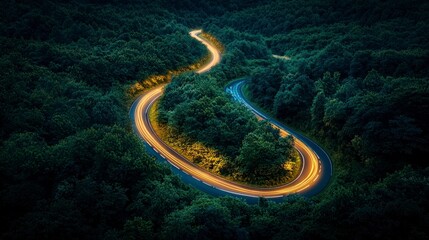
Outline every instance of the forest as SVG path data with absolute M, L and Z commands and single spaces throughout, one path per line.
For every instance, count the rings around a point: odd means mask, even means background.
M 423 0 L 326 0 L 293 0 L 213 1 L 86 0 L 64 1 L 60 0 L 26 1 L 2 0 L 0 23 L 0 127 L 0 239 L 427 239 L 429 235 L 429 165 L 427 161 L 429 138 L 429 3 Z M 147 152 L 143 143 L 133 131 L 128 112 L 135 95 L 129 93 L 136 84 L 151 87 L 145 80 L 197 63 L 207 56 L 206 48 L 189 37 L 189 30 L 202 28 L 221 42 L 224 48 L 221 63 L 203 76 L 187 73 L 173 77 L 159 108 L 159 120 L 193 141 L 200 141 L 225 155 L 244 172 L 255 168 L 242 163 L 256 147 L 272 149 L 284 144 L 260 122 L 223 92 L 224 86 L 236 78 L 247 78 L 246 95 L 261 108 L 283 122 L 315 140 L 327 150 L 334 164 L 334 174 L 328 186 L 318 195 L 311 197 L 292 195 L 279 204 L 260 197 L 258 204 L 249 204 L 240 198 L 211 196 L 188 185 Z M 186 118 L 183 114 L 205 108 L 192 118 Z
M 271 186 L 280 185 L 292 181 L 299 171 L 300 161 L 298 154 L 293 148 L 293 137 L 279 137 L 279 131 L 274 129 L 266 122 L 258 122 L 252 113 L 239 104 L 231 101 L 223 90 L 217 86 L 217 82 L 213 79 L 194 74 L 185 74 L 174 78 L 173 82 L 167 86 L 157 109 L 158 113 L 157 118 L 152 120 L 152 124 L 156 124 L 158 129 L 157 133 L 168 143 L 177 146 L 173 149 L 184 154 L 195 163 L 211 172 L 228 178 L 232 180 L 256 185 Z M 180 149 L 187 145 L 186 152 Z

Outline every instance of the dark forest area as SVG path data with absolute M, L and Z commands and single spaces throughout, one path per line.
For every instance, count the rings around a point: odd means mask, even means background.
M 427 239 L 429 235 L 429 148 L 429 2 L 422 0 L 360 0 L 328 1 L 307 0 L 202 1 L 134 0 L 19 1 L 3 0 L 0 9 L 0 213 L 0 239 Z M 207 55 L 206 49 L 189 36 L 189 30 L 201 28 L 216 37 L 225 47 L 221 63 L 205 75 L 187 74 L 173 78 L 162 103 L 160 120 L 175 125 L 180 132 L 197 141 L 202 141 L 241 161 L 246 157 L 240 146 L 255 149 L 245 134 L 266 135 L 262 143 L 274 138 L 256 122 L 252 115 L 236 105 L 223 91 L 224 85 L 237 78 L 247 78 L 246 94 L 262 109 L 320 143 L 330 153 L 334 166 L 334 175 L 325 190 L 314 197 L 289 196 L 280 204 L 261 198 L 258 204 L 249 204 L 239 198 L 211 196 L 184 183 L 163 164 L 147 153 L 143 142 L 133 131 L 129 117 L 131 97 L 127 94 L 131 86 L 151 76 L 182 68 L 199 61 Z M 190 118 L 180 115 L 189 111 L 200 113 Z M 224 106 L 214 115 L 214 109 Z

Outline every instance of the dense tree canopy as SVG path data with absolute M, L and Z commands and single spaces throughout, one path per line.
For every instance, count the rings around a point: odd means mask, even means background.
M 165 122 L 180 131 L 197 140 L 217 147 L 231 157 L 235 157 L 245 136 L 256 127 L 256 119 L 253 118 L 252 114 L 243 107 L 236 103 L 232 103 L 214 79 L 194 74 L 185 74 L 175 78 L 172 83 L 168 85 L 164 95 L 161 100 L 159 117 L 161 122 Z
M 242 146 L 236 160 L 240 173 L 256 182 L 272 179 L 282 174 L 285 170 L 283 166 L 286 160 L 291 156 L 293 149 L 293 139 L 290 135 L 288 138 L 279 137 L 279 132 L 275 130 L 268 124 L 260 126 L 251 132 L 244 138 Z
M 0 10 L 0 183 L 0 239 L 321 239 L 427 239 L 429 222 L 429 174 L 427 159 L 420 157 L 428 155 L 429 71 L 429 5 L 424 0 L 344 1 L 293 0 L 219 1 L 79 0 L 75 1 L 46 0 L 42 1 L 3 1 Z M 247 92 L 251 99 L 273 115 L 313 137 L 329 151 L 334 163 L 334 178 L 321 195 L 307 198 L 289 195 L 281 204 L 261 199 L 258 205 L 250 205 L 241 200 L 227 197 L 215 198 L 191 188 L 146 153 L 144 146 L 132 131 L 128 118 L 127 91 L 136 82 L 144 83 L 146 78 L 192 64 L 207 54 L 205 48 L 187 35 L 190 29 L 200 27 L 217 37 L 226 47 L 220 64 L 205 75 L 190 74 L 177 76 L 167 88 L 159 120 L 170 124 L 191 137 L 222 150 L 245 174 L 259 168 L 242 160 L 253 157 L 257 165 L 264 165 L 267 158 L 278 160 L 290 149 L 289 139 L 280 139 L 254 120 L 251 114 L 231 100 L 222 90 L 224 84 L 237 77 L 250 76 Z M 266 149 L 282 149 L 268 157 Z M 278 59 L 271 55 L 286 56 Z
M 214 79 L 192 73 L 178 76 L 168 85 L 160 101 L 158 120 L 166 125 L 178 135 L 182 134 L 200 143 L 204 143 L 218 150 L 226 156 L 226 163 L 216 172 L 234 176 L 233 178 L 247 181 L 253 183 L 262 183 L 271 179 L 276 179 L 286 174 L 283 164 L 289 159 L 295 160 L 292 156 L 293 139 L 280 137 L 279 132 L 275 130 L 268 124 L 258 123 L 253 114 L 239 104 L 231 101 L 226 94 Z M 181 141 L 178 137 L 175 141 Z

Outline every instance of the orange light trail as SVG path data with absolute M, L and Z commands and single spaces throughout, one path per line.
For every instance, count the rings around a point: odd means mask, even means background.
M 138 134 L 159 154 L 175 167 L 192 176 L 196 179 L 208 185 L 226 192 L 244 196 L 274 198 L 301 192 L 316 184 L 320 174 L 321 165 L 316 154 L 306 145 L 300 140 L 295 138 L 295 148 L 300 152 L 303 161 L 302 170 L 299 176 L 292 182 L 278 187 L 266 188 L 250 186 L 234 182 L 213 174 L 201 168 L 189 161 L 171 148 L 157 136 L 150 123 L 148 115 L 153 102 L 162 95 L 164 86 L 159 86 L 141 96 L 136 102 L 136 106 L 134 112 L 134 121 Z M 203 30 L 195 30 L 190 32 L 191 36 L 199 41 L 207 47 L 212 56 L 211 61 L 195 72 L 202 73 L 207 71 L 220 62 L 221 57 L 220 51 L 207 41 L 197 35 Z M 279 128 L 282 135 L 289 134 L 278 126 L 274 125 L 277 128 Z

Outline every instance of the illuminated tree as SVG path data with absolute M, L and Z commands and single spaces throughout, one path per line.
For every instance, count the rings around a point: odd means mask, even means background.
M 263 124 L 254 131 L 250 133 L 244 138 L 242 147 L 241 148 L 239 154 L 236 159 L 236 164 L 238 167 L 240 172 L 245 176 L 251 178 L 250 180 L 255 182 L 272 179 L 284 173 L 283 164 L 292 152 L 293 146 L 293 140 L 291 137 L 285 138 L 279 137 L 279 132 L 273 129 L 267 124 Z

